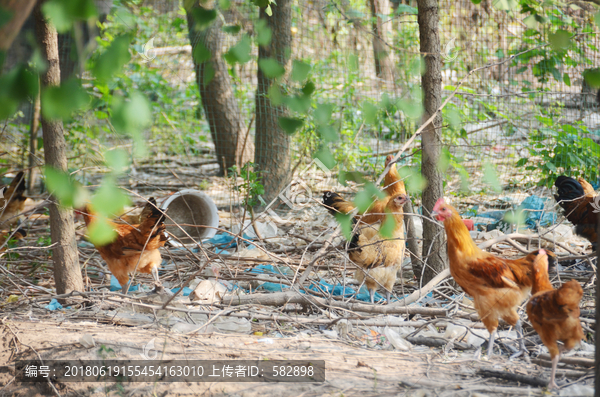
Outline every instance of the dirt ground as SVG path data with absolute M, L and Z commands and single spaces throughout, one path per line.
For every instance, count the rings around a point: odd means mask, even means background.
M 46 383 L 17 383 L 10 368 L 0 373 L 0 396 L 37 396 L 50 395 L 73 396 L 179 396 L 190 395 L 223 396 L 374 396 L 380 395 L 399 396 L 449 396 L 524 395 L 532 396 L 546 394 L 542 388 L 523 386 L 492 378 L 483 378 L 477 374 L 478 369 L 485 367 L 547 378 L 549 371 L 520 359 L 509 362 L 506 356 L 496 357 L 491 360 L 475 359 L 473 351 L 449 354 L 440 348 L 418 347 L 405 352 L 358 347 L 349 341 L 301 333 L 297 336 L 267 339 L 273 343 L 264 343 L 264 337 L 213 332 L 209 334 L 181 334 L 167 331 L 85 322 L 38 320 L 29 312 L 31 320 L 4 315 L 2 321 L 2 347 L 0 351 L 0 362 L 10 364 L 19 359 L 33 358 L 38 354 L 44 359 L 76 359 L 87 360 L 104 358 L 127 359 L 139 359 L 149 341 L 154 340 L 159 359 L 204 359 L 257 360 L 296 359 L 326 360 L 326 381 L 322 383 L 166 383 L 55 383 L 55 391 Z M 83 334 L 93 337 L 95 346 L 87 348 L 81 344 Z

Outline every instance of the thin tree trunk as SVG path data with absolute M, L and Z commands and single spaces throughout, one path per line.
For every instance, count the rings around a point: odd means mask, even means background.
M 265 196 L 267 202 L 271 201 L 286 187 L 290 179 L 290 146 L 291 138 L 279 125 L 279 117 L 286 114 L 285 108 L 281 106 L 274 106 L 268 97 L 268 92 L 273 82 L 258 67 L 257 78 L 256 109 L 255 160 L 264 180 Z M 272 41 L 266 46 L 259 46 L 258 59 L 274 58 L 281 65 L 285 67 L 288 63 L 292 43 L 291 28 L 291 0 L 278 0 L 276 5 L 271 3 L 272 16 L 267 15 L 264 8 L 260 8 L 260 18 L 265 20 L 272 31 Z
M 17 36 L 22 26 L 27 18 L 30 14 L 37 0 L 0 0 L 0 8 L 13 14 L 11 20 L 0 28 L 0 52 L 6 52 L 10 47 L 12 43 Z M 2 62 L 0 62 L 1 67 Z
M 373 34 L 373 46 L 375 67 L 377 76 L 387 81 L 393 81 L 393 63 L 389 49 L 385 42 L 388 36 L 390 24 L 384 24 L 381 15 L 385 15 L 389 14 L 389 9 L 388 0 L 369 0 L 369 3 L 373 21 L 372 24 Z
M 188 29 L 193 54 L 200 42 L 211 52 L 211 59 L 206 62 L 199 63 L 194 59 L 196 78 L 205 115 L 210 127 L 211 134 L 222 176 L 226 174 L 227 169 L 235 165 L 239 167 L 252 159 L 254 152 L 254 146 L 251 140 L 247 138 L 248 131 L 245 125 L 238 103 L 233 91 L 231 78 L 229 74 L 227 64 L 222 55 L 222 44 L 223 40 L 222 21 L 219 17 L 206 29 L 200 30 L 196 28 L 197 24 L 191 12 L 187 12 Z M 203 2 L 204 8 L 213 8 L 214 2 Z M 200 7 L 197 3 L 194 7 Z
M 421 262 L 419 252 L 419 248 L 418 241 L 416 236 L 413 216 L 410 216 L 415 213 L 410 199 L 404 206 L 404 222 L 406 226 L 407 233 L 407 237 L 406 246 L 409 252 L 413 273 L 416 278 L 420 280 L 423 268 Z
M 35 155 L 37 146 L 37 136 L 39 127 L 41 106 L 40 99 L 40 93 L 39 91 L 34 101 L 33 108 L 30 131 L 29 144 L 29 159 L 28 166 L 29 164 L 28 181 L 28 186 L 27 188 L 28 194 L 32 195 L 35 184 L 36 174 L 36 167 L 41 164 L 37 164 L 37 160 Z
M 73 291 L 84 291 L 82 276 L 80 271 L 78 254 L 75 237 L 73 214 L 71 210 L 59 207 L 56 203 L 49 204 L 50 213 L 51 242 L 55 245 L 51 252 L 54 265 L 54 275 L 57 294 L 64 294 Z M 35 7 L 36 31 L 36 36 L 43 58 L 47 61 L 48 67 L 47 71 L 41 75 L 41 87 L 56 86 L 60 84 L 60 75 L 57 33 L 54 27 L 47 22 L 41 12 L 42 0 Z M 42 117 L 45 161 L 47 165 L 63 171 L 67 171 L 67 150 L 62 121 L 51 121 Z
M 422 77 L 422 87 L 424 95 L 424 103 L 425 113 L 422 120 L 430 118 L 441 105 L 441 67 L 438 6 L 437 0 L 418 0 L 418 18 L 420 41 L 420 51 L 425 54 L 425 72 Z M 427 185 L 422 194 L 423 212 L 426 216 L 430 214 L 437 200 L 443 196 L 442 174 L 437 170 L 442 146 L 441 133 L 442 117 L 439 113 L 432 123 L 424 130 L 422 136 L 422 145 L 423 151 L 421 172 L 427 181 Z M 438 273 L 446 267 L 446 249 L 444 245 L 444 234 L 434 222 L 423 222 L 423 246 L 422 257 L 427 263 L 424 273 L 423 283 L 427 283 Z

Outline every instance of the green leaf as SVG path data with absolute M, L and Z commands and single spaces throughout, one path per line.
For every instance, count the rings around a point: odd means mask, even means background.
M 398 102 L 398 106 L 400 110 L 402 110 L 405 115 L 411 119 L 416 120 L 421 118 L 424 112 L 423 106 L 420 101 L 405 99 L 403 99 Z
M 584 79 L 590 87 L 595 88 L 600 88 L 600 69 L 596 68 L 597 69 L 586 69 L 582 74 L 584 78 Z
M 383 237 L 386 238 L 391 238 L 393 237 L 393 233 L 396 227 L 396 222 L 395 218 L 392 214 L 388 213 L 387 213 L 383 222 L 379 230 L 379 234 Z
M 223 26 L 222 30 L 226 33 L 232 34 L 236 34 L 240 32 L 241 28 L 241 26 L 239 25 L 225 25 L 227 26 Z
M 597 26 L 600 27 L 600 11 L 595 14 L 594 15 L 594 21 Z
M 456 128 L 460 126 L 461 122 L 461 117 L 460 112 L 455 108 L 453 107 L 448 109 L 446 113 L 446 117 L 453 128 Z
M 57 198 L 61 205 L 65 207 L 78 208 L 82 207 L 86 202 L 88 198 L 87 190 L 82 187 L 80 183 L 76 181 L 66 172 L 61 171 L 47 165 L 44 169 L 45 181 L 49 191 L 53 196 Z
M 217 11 L 213 9 L 207 9 L 200 7 L 196 7 L 191 10 L 192 16 L 196 23 L 193 27 L 198 30 L 203 30 L 210 26 L 210 25 L 217 17 Z
M 59 33 L 63 33 L 69 30 L 74 22 L 80 20 L 86 20 L 97 15 L 97 11 L 93 0 L 48 0 L 42 6 L 42 11 Z
M 514 9 L 518 6 L 518 4 L 516 0 L 492 0 L 492 4 L 496 9 L 504 11 L 508 11 Z
M 413 167 L 403 167 L 398 170 L 405 183 L 407 191 L 412 194 L 416 194 L 422 192 L 427 185 L 427 180 L 423 177 L 421 173 L 417 168 Z
M 438 171 L 442 172 L 440 173 L 445 173 L 449 167 L 452 156 L 448 149 L 445 147 L 443 147 L 441 153 L 437 166 Z
M 200 64 L 210 60 L 212 55 L 210 51 L 202 42 L 198 42 L 193 50 L 193 56 L 196 63 Z
M 238 43 L 229 49 L 229 50 L 224 56 L 228 63 L 233 64 L 238 63 L 242 64 L 248 62 L 251 58 L 250 51 L 251 53 L 251 41 L 248 35 L 244 34 Z
M 481 3 L 482 0 L 471 0 L 473 4 L 477 4 L 476 5 Z
M 298 129 L 302 127 L 304 123 L 304 119 L 285 117 L 279 117 L 278 123 L 283 130 L 290 135 L 295 133 Z
M 204 65 L 203 70 L 203 84 L 205 87 L 208 86 L 214 77 L 216 72 L 212 64 L 212 63 L 209 62 Z
M 523 22 L 529 29 L 537 29 L 538 26 L 538 22 L 535 16 L 536 15 L 530 15 L 524 19 Z
M 39 83 L 38 76 L 35 74 L 24 65 L 17 65 L 7 73 L 0 74 L 0 119 L 5 119 L 13 115 L 17 110 L 21 102 L 26 101 L 31 97 L 36 97 L 39 89 Z
M 489 161 L 485 160 L 483 164 L 483 181 L 491 187 L 495 192 L 500 193 L 502 190 L 502 186 L 498 176 L 495 168 Z
M 107 176 L 103 181 L 99 189 L 97 190 L 92 199 L 92 205 L 95 211 L 100 214 L 109 217 L 115 216 L 122 212 L 123 208 L 130 203 L 129 197 L 119 188 L 115 184 L 113 178 Z
M 266 19 L 259 19 L 255 24 L 255 30 L 256 34 L 255 39 L 257 44 L 261 46 L 267 46 L 270 44 L 272 37 L 272 30 L 268 25 Z
M 558 51 L 564 50 L 570 47 L 571 43 L 571 34 L 565 30 L 560 29 L 554 33 L 550 33 L 548 37 L 551 46 L 553 50 Z
M 11 11 L 5 8 L 0 6 L 0 28 L 8 23 L 12 18 L 14 13 Z
M 352 219 L 351 215 L 339 213 L 337 213 L 334 215 L 339 224 L 340 224 L 342 233 L 346 239 L 346 240 L 350 241 L 352 238 Z
M 303 94 L 308 97 L 312 95 L 314 92 L 316 88 L 315 84 L 311 81 L 308 81 L 302 89 Z
M 108 151 L 104 154 L 105 160 L 106 165 L 111 168 L 115 174 L 120 174 L 124 172 L 128 168 L 129 164 L 129 155 L 125 150 L 121 149 L 115 149 Z
M 331 117 L 333 110 L 333 104 L 318 104 L 313 114 L 316 123 L 320 125 L 324 125 L 330 123 Z
M 333 142 L 338 141 L 339 137 L 336 131 L 332 126 L 328 125 L 322 125 L 317 128 L 317 131 L 319 135 L 324 142 Z
M 565 72 L 563 75 L 563 81 L 565 84 L 566 85 L 570 87 L 571 85 L 570 77 L 568 73 Z
M 284 96 L 281 92 L 281 90 L 279 84 L 272 84 L 269 88 L 268 92 L 268 96 L 273 106 L 277 106 L 281 105 L 284 101 Z
M 89 241 L 93 244 L 97 246 L 103 246 L 108 244 L 114 241 L 117 236 L 116 232 L 110 224 L 107 218 L 103 216 L 97 215 L 91 222 L 87 229 L 87 233 Z
M 258 65 L 261 70 L 267 78 L 273 79 L 282 76 L 285 72 L 285 68 L 278 63 L 276 59 L 270 58 L 258 59 Z
M 322 145 L 317 152 L 316 152 L 314 157 L 320 160 L 328 169 L 332 169 L 336 164 L 336 162 L 333 156 L 330 151 L 327 147 Z
M 124 34 L 116 37 L 104 53 L 100 55 L 92 69 L 92 72 L 96 78 L 102 82 L 110 80 L 115 74 L 119 73 L 124 65 L 130 61 L 131 55 L 129 51 L 132 38 L 131 34 Z
M 522 158 L 517 162 L 516 167 L 521 167 L 525 165 L 528 162 L 528 158 Z
M 223 10 L 229 10 L 229 9 L 231 6 L 231 0 L 219 0 L 219 8 Z
M 401 13 L 414 14 L 414 15 L 418 14 L 418 9 L 414 7 L 408 5 L 402 4 L 398 4 L 397 8 L 396 9 L 395 14 L 403 14 Z M 480 1 L 482 0 L 478 0 Z
M 41 110 L 44 117 L 48 119 L 69 119 L 73 113 L 78 110 L 84 109 L 90 104 L 90 98 L 86 91 L 81 87 L 77 79 L 72 78 L 57 87 L 49 87 L 44 90 L 41 95 Z
M 373 125 L 376 123 L 377 116 L 379 109 L 377 106 L 367 101 L 364 101 L 363 104 L 362 108 L 363 116 L 365 123 Z
M 306 80 L 312 66 L 302 61 L 294 60 L 292 69 L 291 78 L 292 80 L 300 83 Z
M 365 211 L 372 205 L 374 197 L 378 199 L 384 198 L 385 194 L 378 189 L 373 183 L 367 182 L 364 187 L 364 189 L 358 192 L 355 197 L 354 202 L 356 206 L 361 213 Z
M 353 53 L 352 53 L 348 55 L 348 57 L 347 64 L 350 71 L 354 72 L 358 70 L 358 64 L 359 60 L 357 55 Z
M 131 136 L 141 138 L 140 132 L 151 123 L 151 108 L 147 99 L 140 92 L 133 92 L 129 100 L 119 96 L 115 96 L 113 101 L 111 122 L 117 132 Z

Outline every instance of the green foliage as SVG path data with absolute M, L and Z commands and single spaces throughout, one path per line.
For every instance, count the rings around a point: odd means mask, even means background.
M 41 93 L 42 113 L 45 118 L 52 119 L 69 119 L 74 112 L 86 109 L 89 104 L 90 100 L 89 96 L 86 91 L 82 88 L 78 79 L 71 78 L 60 85 L 56 87 L 48 87 Z
M 71 28 L 73 23 L 79 20 L 85 20 L 97 16 L 97 11 L 93 0 L 47 0 L 42 6 L 42 10 L 44 14 L 56 28 L 58 32 L 62 33 L 67 31 Z
M 125 64 L 129 62 L 131 58 L 129 51 L 130 44 L 132 40 L 132 36 L 129 34 L 124 34 L 115 38 L 103 54 L 101 54 L 97 59 L 95 64 L 92 69 L 92 72 L 102 83 L 110 79 L 116 74 L 120 72 Z
M 384 220 L 379 230 L 379 232 L 383 238 L 391 238 L 393 237 L 393 233 L 396 227 L 396 221 L 394 216 L 386 210 L 386 215 Z
M 46 185 L 53 196 L 57 198 L 60 204 L 65 207 L 76 208 L 82 207 L 88 199 L 88 194 L 87 192 L 80 183 L 73 179 L 69 173 L 58 170 L 47 165 L 44 170 Z
M 236 166 L 231 167 L 229 170 L 234 182 L 239 176 L 243 180 L 241 184 L 235 184 L 236 190 L 242 195 L 243 204 L 245 208 L 249 209 L 260 204 L 259 196 L 264 195 L 264 187 L 261 182 L 260 171 L 256 171 L 256 166 L 253 162 L 248 162 L 240 169 Z
M 352 216 L 348 214 L 337 213 L 334 215 L 339 224 L 340 224 L 342 233 L 346 240 L 350 241 L 352 237 Z
M 495 191 L 495 192 L 500 193 L 502 190 L 502 185 L 498 176 L 497 171 L 493 165 L 488 160 L 484 160 L 483 165 L 483 181 Z
M 238 43 L 229 49 L 229 50 L 224 56 L 227 62 L 231 64 L 240 63 L 242 64 L 248 62 L 251 58 L 250 54 L 251 50 L 251 41 L 248 35 L 244 34 Z
M 0 75 L 0 119 L 4 119 L 13 115 L 17 110 L 20 103 L 26 100 L 30 97 L 36 97 L 39 87 L 38 78 L 30 69 L 23 65 L 18 65 L 7 73 Z

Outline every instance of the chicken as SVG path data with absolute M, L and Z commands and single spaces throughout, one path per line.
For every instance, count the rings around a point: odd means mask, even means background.
M 559 205 L 564 209 L 566 218 L 575 226 L 575 233 L 586 238 L 591 242 L 594 248 L 597 244 L 598 214 L 593 211 L 600 211 L 600 197 L 597 195 L 593 196 L 586 193 L 582 185 L 576 180 L 572 178 L 563 176 L 559 176 L 554 183 L 558 190 L 555 198 Z
M 488 346 L 488 356 L 492 356 L 495 334 L 500 318 L 515 327 L 520 338 L 520 351 L 513 356 L 521 355 L 525 350 L 521 324 L 517 310 L 518 306 L 529 296 L 533 283 L 533 263 L 539 251 L 533 252 L 524 257 L 513 260 L 500 258 L 477 247 L 456 209 L 446 203 L 442 197 L 435 204 L 432 214 L 436 219 L 443 222 L 447 237 L 447 249 L 449 260 L 450 273 L 463 290 L 473 298 L 475 308 L 490 334 Z M 555 260 L 555 255 L 548 250 L 549 255 Z
M 132 225 L 111 223 L 117 235 L 114 241 L 106 245 L 96 247 L 102 257 L 106 262 L 109 269 L 119 282 L 124 294 L 129 288 L 129 274 L 133 274 L 135 271 L 152 275 L 155 281 L 157 291 L 161 291 L 162 287 L 158 275 L 158 269 L 162 261 L 159 248 L 163 246 L 167 239 L 165 233 L 164 216 L 157 206 L 154 198 L 150 198 L 142 213 L 144 217 L 139 225 Z M 83 210 L 76 211 L 82 215 L 87 227 L 94 221 L 95 216 L 87 205 Z
M 7 247 L 6 247 L 5 243 L 7 243 L 7 239 L 14 240 L 20 240 L 26 237 L 27 233 L 24 229 L 20 228 L 13 233 L 9 232 L 5 232 L 1 234 L 0 235 L 0 253 L 6 251 Z
M 584 336 L 579 317 L 580 313 L 579 304 L 583 294 L 580 284 L 575 280 L 568 281 L 556 290 L 552 287 L 548 275 L 548 259 L 545 251 L 541 250 L 534 263 L 534 273 L 533 294 L 527 305 L 527 314 L 532 325 L 549 351 L 552 361 L 551 379 L 548 385 L 549 389 L 556 388 L 555 375 L 558 362 L 560 358 L 561 352 L 570 350 L 578 344 Z M 556 341 L 560 341 L 564 344 L 560 347 Z
M 586 180 L 581 177 L 578 177 L 577 180 L 581 185 L 583 189 L 585 195 L 593 197 L 597 195 L 592 185 L 586 181 Z
M 368 224 L 373 224 L 378 222 L 385 218 L 385 209 L 387 204 L 391 197 L 400 194 L 406 194 L 405 186 L 396 168 L 396 164 L 394 163 L 384 178 L 384 190 L 387 196 L 385 198 L 374 201 L 367 211 L 363 214 L 360 214 L 355 217 L 362 222 Z M 338 213 L 349 214 L 355 207 L 354 203 L 344 200 L 339 194 L 329 191 L 325 191 L 323 197 L 323 203 L 333 215 Z M 386 165 L 387 167 L 393 157 L 391 155 L 386 158 Z
M 26 185 L 23 172 L 22 171 L 17 174 L 8 187 L 5 186 L 0 189 L 1 194 L 0 195 L 0 226 L 11 226 L 17 223 L 18 219 L 17 215 L 23 211 L 25 206 L 25 202 L 27 198 L 23 194 L 26 189 Z
M 390 239 L 384 238 L 374 226 L 366 226 L 356 231 L 352 237 L 348 249 L 349 259 L 366 271 L 368 275 L 361 269 L 356 269 L 355 278 L 360 282 L 365 282 L 370 295 L 371 303 L 374 303 L 374 294 L 380 283 L 386 290 L 386 297 L 389 304 L 391 292 L 396 280 L 397 271 L 403 260 L 405 248 L 403 213 L 402 208 L 408 199 L 405 194 L 399 194 L 391 197 L 387 203 L 385 210 L 393 215 L 395 225 Z

